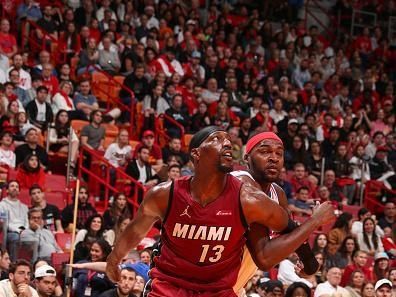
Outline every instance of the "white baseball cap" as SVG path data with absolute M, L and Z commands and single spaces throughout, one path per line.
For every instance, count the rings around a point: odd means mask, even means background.
M 375 285 L 374 290 L 376 291 L 381 287 L 384 285 L 388 285 L 391 289 L 392 287 L 393 286 L 391 281 L 387 279 L 381 279 L 377 281 Z
M 35 278 L 39 278 L 43 277 L 52 276 L 56 277 L 56 272 L 54 268 L 48 265 L 44 265 L 39 267 L 38 267 L 35 272 Z

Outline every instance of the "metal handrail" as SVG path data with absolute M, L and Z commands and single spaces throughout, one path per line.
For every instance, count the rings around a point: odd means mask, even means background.
M 138 135 L 137 126 L 135 122 L 135 114 L 136 104 L 133 99 L 135 98 L 134 92 L 129 88 L 117 81 L 112 76 L 95 65 L 89 65 L 86 67 L 85 74 L 88 76 L 92 67 L 95 71 L 100 73 L 105 76 L 108 80 L 108 84 L 104 86 L 104 85 L 99 82 L 96 82 L 91 79 L 91 83 L 93 87 L 93 85 L 106 95 L 106 109 L 109 110 L 113 107 L 117 107 L 122 110 L 130 113 L 130 128 L 129 126 L 130 137 L 133 138 L 138 139 Z M 111 95 L 110 89 L 112 86 L 121 88 L 129 94 L 133 102 L 131 106 L 126 105 L 120 100 L 119 96 L 115 97 Z
M 128 175 L 122 170 L 119 168 L 115 167 L 106 159 L 96 151 L 85 146 L 81 146 L 80 151 L 78 170 L 78 177 L 81 181 L 83 174 L 86 175 L 93 179 L 101 185 L 105 187 L 104 204 L 104 209 L 107 209 L 109 201 L 110 196 L 110 192 L 118 193 L 121 191 L 111 184 L 110 179 L 110 170 L 114 170 L 116 174 L 128 183 L 134 186 L 135 188 L 133 195 L 131 197 L 127 197 L 128 201 L 132 204 L 135 214 L 139 205 L 138 200 L 139 192 L 145 193 L 146 189 L 142 184 L 135 179 Z M 91 155 L 92 159 L 91 163 L 95 161 L 99 161 L 103 167 L 105 171 L 105 179 L 99 176 L 92 172 L 90 168 L 85 167 L 83 162 L 85 154 Z M 123 194 L 129 195 L 125 193 Z

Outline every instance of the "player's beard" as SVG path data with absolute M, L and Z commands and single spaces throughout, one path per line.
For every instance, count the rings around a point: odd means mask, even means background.
M 261 169 L 256 167 L 254 163 L 252 161 L 250 168 L 251 166 L 251 172 L 253 172 L 253 176 L 256 181 L 261 184 L 265 183 L 269 183 L 276 182 L 279 180 L 280 172 L 275 176 L 269 176 L 265 174 L 264 170 Z
M 233 171 L 233 167 L 231 166 L 227 166 L 222 164 L 221 163 L 218 167 L 220 171 L 224 173 L 228 173 L 232 171 Z

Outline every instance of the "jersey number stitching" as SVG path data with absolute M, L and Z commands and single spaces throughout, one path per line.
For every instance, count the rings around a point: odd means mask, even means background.
M 212 263 L 214 263 L 220 260 L 222 255 L 222 253 L 224 250 L 224 246 L 222 245 L 215 245 L 211 250 L 214 254 L 214 256 L 209 257 L 208 260 Z M 210 247 L 210 245 L 202 245 L 203 250 L 199 261 L 201 263 L 205 262 L 206 257 Z

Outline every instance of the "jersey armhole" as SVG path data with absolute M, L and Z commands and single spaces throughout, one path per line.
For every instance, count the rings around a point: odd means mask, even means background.
M 166 210 L 164 218 L 162 222 L 162 225 L 164 225 L 167 219 L 170 212 L 170 211 L 172 204 L 174 189 L 174 182 L 173 180 L 170 187 L 169 196 L 167 210 Z
M 242 205 L 241 200 L 241 195 L 242 185 L 241 183 L 239 190 L 238 204 L 239 204 L 240 219 L 242 224 L 245 228 L 247 231 L 249 228 L 249 224 L 247 222 L 244 214 Z

